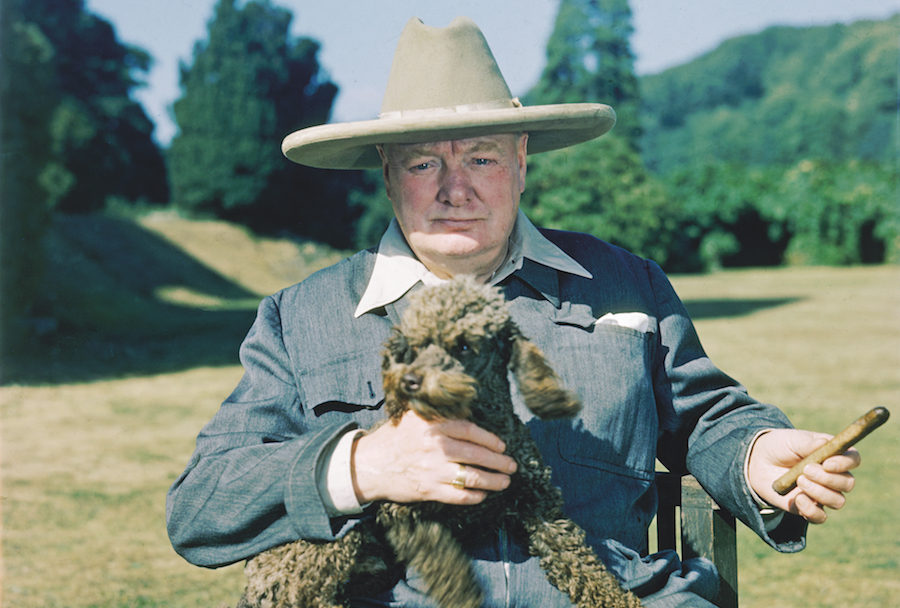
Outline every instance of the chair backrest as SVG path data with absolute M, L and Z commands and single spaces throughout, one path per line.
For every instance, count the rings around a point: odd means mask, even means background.
M 737 551 L 735 519 L 732 514 L 718 506 L 706 493 L 694 477 L 689 475 L 683 476 L 666 472 L 659 472 L 656 477 L 659 500 L 657 516 L 657 545 L 659 549 L 677 549 L 677 536 L 680 529 L 681 558 L 705 557 L 713 562 L 718 569 L 720 588 L 715 604 L 720 608 L 738 608 Z

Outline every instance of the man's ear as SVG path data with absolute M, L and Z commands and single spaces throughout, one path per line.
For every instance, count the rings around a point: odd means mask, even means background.
M 382 163 L 382 176 L 386 194 L 389 200 L 393 200 L 391 193 L 389 165 L 387 154 L 384 149 L 383 145 L 377 144 L 376 148 Z
M 520 194 L 525 190 L 527 167 L 527 147 L 528 133 L 522 133 L 517 142 L 517 157 L 519 173 L 519 186 Z

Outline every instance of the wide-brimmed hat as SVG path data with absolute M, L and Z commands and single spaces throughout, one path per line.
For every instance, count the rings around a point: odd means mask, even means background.
M 380 115 L 378 119 L 313 126 L 292 133 L 283 140 L 282 149 L 287 158 L 301 164 L 320 168 L 353 169 L 381 167 L 376 144 L 441 141 L 501 133 L 528 132 L 528 153 L 558 149 L 595 138 L 609 131 L 615 123 L 615 112 L 608 105 L 597 103 L 578 103 L 525 106 L 512 96 L 483 34 L 474 22 L 460 16 L 445 28 L 428 27 L 415 17 L 407 23 L 398 42 Z

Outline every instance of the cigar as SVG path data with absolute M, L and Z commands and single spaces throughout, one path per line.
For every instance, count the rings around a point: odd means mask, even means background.
M 773 488 L 779 495 L 784 495 L 791 491 L 796 485 L 796 481 L 807 465 L 813 463 L 820 464 L 829 457 L 843 453 L 848 449 L 884 423 L 889 418 L 889 411 L 883 407 L 876 407 L 852 423 L 822 446 L 804 458 L 773 483 Z

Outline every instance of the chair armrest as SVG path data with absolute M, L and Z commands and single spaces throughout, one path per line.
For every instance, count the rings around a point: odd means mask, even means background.
M 671 473 L 658 473 L 656 478 L 659 500 L 657 519 L 658 548 L 663 549 L 676 549 L 676 507 L 680 507 L 680 524 L 681 558 L 686 559 L 694 557 L 705 557 L 714 563 L 719 573 L 720 590 L 715 604 L 722 608 L 738 608 L 737 549 L 735 519 L 732 514 L 718 506 L 706 493 L 695 478 L 689 475 L 681 476 Z

